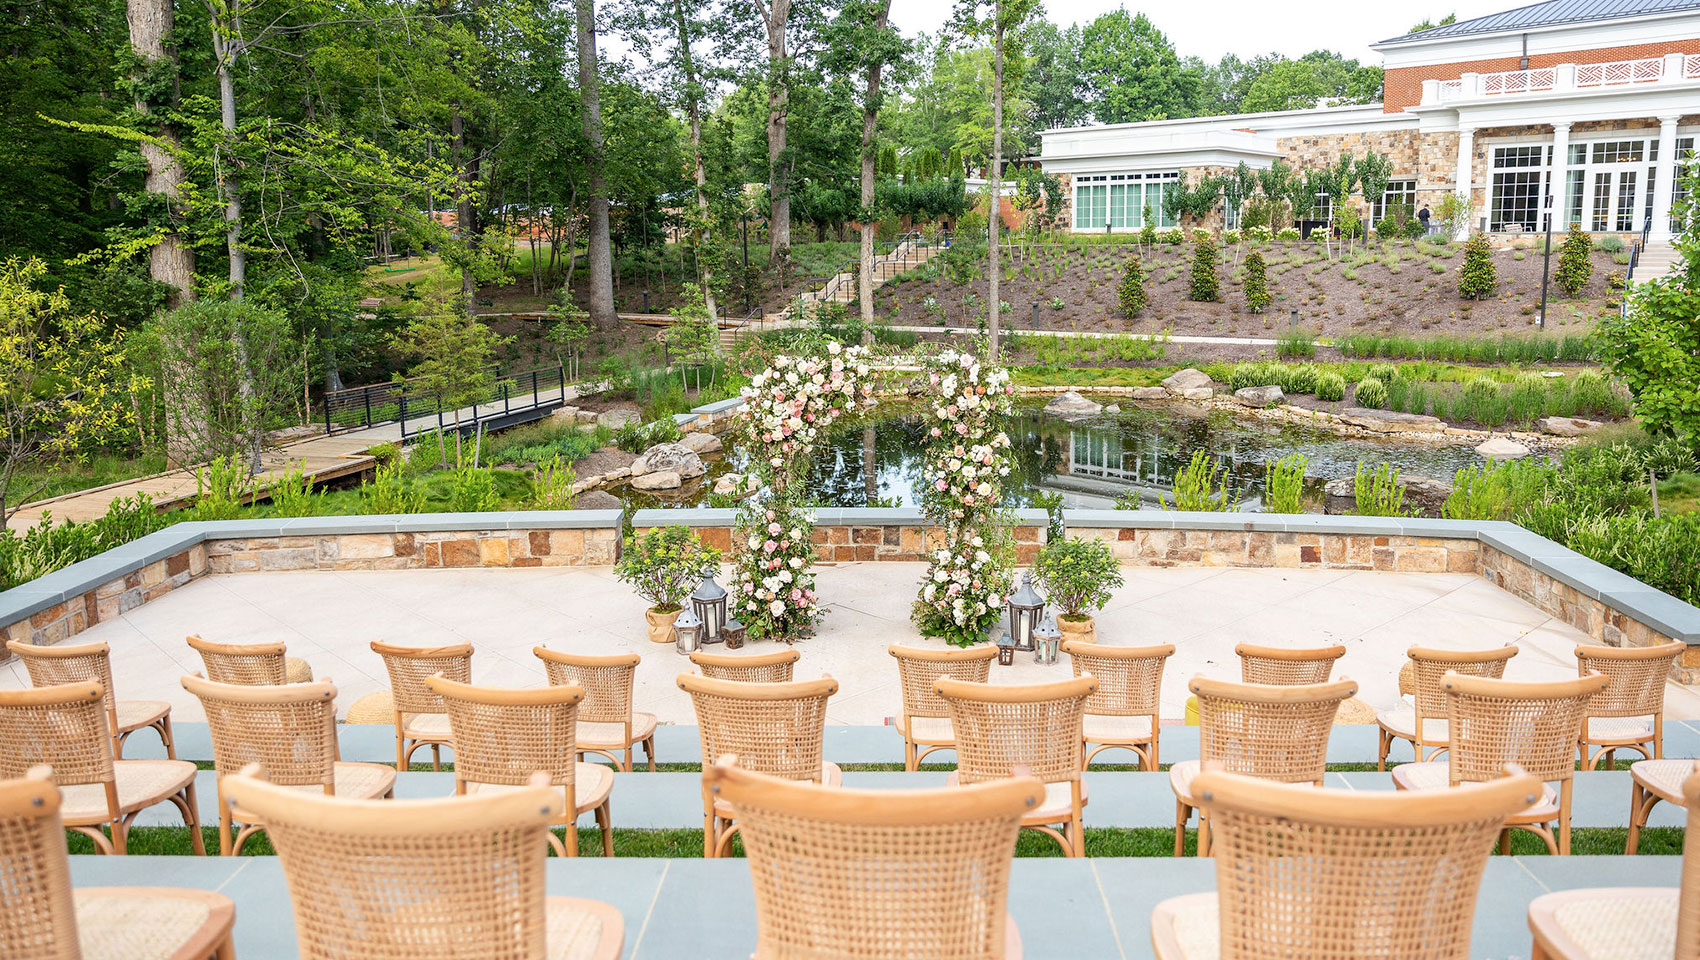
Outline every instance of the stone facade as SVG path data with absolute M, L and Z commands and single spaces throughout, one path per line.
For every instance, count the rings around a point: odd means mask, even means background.
M 1406 536 L 1230 530 L 1207 530 L 1069 527 L 1070 537 L 1094 537 L 1109 543 L 1117 558 L 1146 566 L 1212 566 L 1350 569 L 1427 573 L 1477 573 L 1479 544 L 1476 540 Z
M 500 529 L 224 539 L 209 541 L 205 546 L 207 565 L 213 574 L 305 570 L 385 570 L 486 567 L 544 567 L 613 564 L 618 552 L 618 529 L 611 528 L 527 530 Z
M 1385 113 L 1398 113 L 1421 102 L 1423 81 L 1430 79 L 1455 81 L 1465 73 L 1497 73 L 1521 69 L 1520 57 L 1500 58 L 1387 69 L 1384 77 L 1383 100 Z M 1700 38 L 1666 42 L 1536 54 L 1529 57 L 1528 68 L 1537 69 L 1566 63 L 1589 64 L 1658 57 L 1670 53 L 1700 53 Z
M 210 568 L 205 545 L 198 544 L 181 552 L 145 565 L 120 577 L 101 584 L 71 599 L 55 604 L 5 627 L 5 639 L 38 644 L 60 643 L 103 621 L 114 619 L 126 612 L 158 598 L 208 573 Z
M 851 524 L 821 523 L 813 529 L 817 561 L 833 563 L 858 562 L 926 562 L 927 552 L 940 544 L 936 528 L 919 523 L 885 523 Z M 1044 525 L 1022 525 L 1011 528 L 1016 541 L 1017 564 L 1030 565 L 1046 541 L 1048 531 Z M 742 547 L 734 542 L 731 526 L 692 526 L 692 531 L 707 545 L 729 554 L 736 554 Z M 640 536 L 654 528 L 638 526 L 633 531 Z

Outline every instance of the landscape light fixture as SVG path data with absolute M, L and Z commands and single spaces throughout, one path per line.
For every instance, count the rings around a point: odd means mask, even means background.
M 690 597 L 691 610 L 703 625 L 703 643 L 721 643 L 727 616 L 728 596 L 726 590 L 716 583 L 712 572 L 707 575 Z
M 688 609 L 681 612 L 674 624 L 676 652 L 686 656 L 699 650 L 702 644 L 703 621 Z
M 1015 648 L 1026 651 L 1035 650 L 1034 631 L 1044 612 L 1046 600 L 1033 588 L 1030 569 L 1022 572 L 1018 588 L 1007 600 L 1009 624 L 1009 635 Z
M 1062 637 L 1054 617 L 1047 614 L 1034 630 L 1035 646 L 1035 663 L 1042 665 L 1049 665 L 1057 663 Z

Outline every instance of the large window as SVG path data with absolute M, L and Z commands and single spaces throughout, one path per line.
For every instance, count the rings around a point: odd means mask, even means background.
M 1677 163 L 1676 176 L 1673 188 L 1673 200 L 1669 227 L 1674 232 L 1681 232 L 1684 228 L 1681 215 L 1681 205 L 1688 198 L 1689 172 L 1695 169 L 1696 157 L 1696 136 L 1680 137 L 1677 141 L 1676 159 Z
M 1548 145 L 1496 147 L 1493 152 L 1493 171 L 1491 176 L 1492 198 L 1489 211 L 1489 231 L 1532 232 L 1542 229 L 1541 213 L 1548 159 L 1552 149 Z
M 1389 180 L 1382 196 L 1372 206 L 1372 221 L 1377 223 L 1389 216 L 1392 210 L 1404 207 L 1409 212 L 1415 210 L 1416 187 L 1417 180 L 1413 179 Z
M 1178 181 L 1180 175 L 1175 170 L 1157 173 L 1101 174 L 1075 177 L 1074 227 L 1076 231 L 1103 231 L 1107 224 L 1112 231 L 1128 231 L 1141 229 L 1145 222 L 1144 215 L 1147 208 L 1151 211 L 1153 227 L 1171 227 L 1176 222 L 1163 212 L 1162 192 L 1167 184 Z

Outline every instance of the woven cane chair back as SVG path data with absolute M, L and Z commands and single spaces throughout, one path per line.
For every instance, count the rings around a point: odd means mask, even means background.
M 702 676 L 717 679 L 745 682 L 772 683 L 788 683 L 793 681 L 794 666 L 800 658 L 800 651 L 784 650 L 771 653 L 747 656 L 707 652 L 699 650 L 690 654 L 690 660 L 700 671 Z
M 1236 653 L 1241 659 L 1241 682 L 1269 685 L 1302 685 L 1326 683 L 1330 681 L 1335 661 L 1345 654 L 1346 648 L 1339 644 L 1316 648 L 1283 648 L 1241 643 L 1234 648 Z
M 942 678 L 935 681 L 935 690 L 949 709 L 956 740 L 958 779 L 965 784 L 1008 778 L 1016 766 L 1025 766 L 1031 775 L 1048 784 L 1079 780 L 1082 762 L 1082 722 L 1087 700 L 1099 686 L 1093 677 L 1080 677 L 1059 682 L 1031 685 L 995 685 Z
M 1009 874 L 1021 815 L 1042 802 L 1044 787 L 1033 778 L 1016 778 L 959 788 L 889 791 L 848 790 L 791 782 L 739 769 L 729 757 L 706 769 L 706 788 L 733 806 L 750 864 L 757 909 L 756 958 L 831 957 L 840 960 L 886 960 L 893 957 L 986 960 L 1004 957 Z
M 1339 704 L 1357 692 L 1356 682 L 1346 679 L 1324 684 L 1284 686 L 1245 684 L 1196 676 L 1188 685 L 1197 702 L 1200 734 L 1200 760 L 1220 762 L 1227 772 L 1281 782 L 1314 783 L 1324 779 L 1328 741 Z
M 337 689 L 328 682 L 258 686 L 238 683 L 222 683 L 191 676 L 182 677 L 183 688 L 200 699 L 205 712 L 213 745 L 214 768 L 221 777 L 237 773 L 249 765 L 258 763 L 270 782 L 285 785 L 321 785 L 334 789 L 336 756 L 335 704 Z
M 625 723 L 631 720 L 634 702 L 635 671 L 642 658 L 634 654 L 592 656 L 569 654 L 538 647 L 532 651 L 544 664 L 550 686 L 578 686 L 583 692 L 583 699 L 578 705 L 577 719 L 582 722 Z
M 98 682 L 88 681 L 0 692 L 0 779 L 21 779 L 34 765 L 50 766 L 53 782 L 62 786 L 114 782 L 114 759 L 107 714 L 103 705 L 104 690 Z
M 432 648 L 411 648 L 373 642 L 370 648 L 382 657 L 390 679 L 396 712 L 407 714 L 429 714 L 445 712 L 439 697 L 428 689 L 426 681 L 436 673 L 459 683 L 470 683 L 470 661 L 473 651 L 471 646 L 466 644 Z
M 206 671 L 206 678 L 217 683 L 253 685 L 281 685 L 287 683 L 286 645 L 279 643 L 249 644 L 229 644 L 206 641 L 198 636 L 190 636 L 186 638 L 188 645 L 199 653 Z
M 1606 688 L 1608 679 L 1596 673 L 1576 679 L 1553 682 L 1520 682 L 1478 677 L 1450 676 L 1441 685 L 1450 702 L 1448 759 L 1451 781 L 1459 783 L 1494 779 L 1507 764 L 1515 764 L 1543 781 L 1571 780 L 1575 770 L 1577 743 L 1592 698 Z
M 531 689 L 506 689 L 474 686 L 435 676 L 425 681 L 433 694 L 441 698 L 450 722 L 455 748 L 455 776 L 461 782 L 525 786 L 535 771 L 547 774 L 551 784 L 571 789 L 574 785 L 577 756 L 577 714 L 583 691 L 575 686 L 553 686 Z
M 887 650 L 898 662 L 905 717 L 941 718 L 950 716 L 948 707 L 935 691 L 934 682 L 942 677 L 973 683 L 986 683 L 990 675 L 990 667 L 997 657 L 997 649 L 990 645 L 966 649 L 942 650 L 891 645 Z
M 91 681 L 101 684 L 103 691 L 102 707 L 113 716 L 116 709 L 109 646 L 105 643 L 94 643 L 70 645 L 39 646 L 11 640 L 7 645 L 23 662 L 34 686 L 42 687 Z
M 1448 704 L 1442 685 L 1447 673 L 1496 679 L 1502 678 L 1508 661 L 1518 653 L 1518 647 L 1509 645 L 1488 650 L 1470 651 L 1414 647 L 1407 650 L 1412 667 L 1413 697 L 1417 714 L 1425 718 L 1443 718 L 1447 716 Z
M 37 767 L 24 777 L 0 780 L 0 904 L 0 955 L 10 960 L 81 960 L 64 829 L 60 819 L 61 797 L 45 769 Z
M 545 859 L 547 830 L 564 812 L 561 790 L 548 788 L 540 778 L 526 790 L 444 799 L 366 801 L 308 795 L 265 782 L 251 771 L 222 780 L 223 796 L 264 821 L 289 886 L 301 956 L 307 960 L 527 960 L 545 957 Z
M 1060 649 L 1070 656 L 1074 677 L 1089 675 L 1097 681 L 1097 688 L 1086 700 L 1085 712 L 1094 715 L 1127 716 L 1156 715 L 1159 711 L 1162 678 L 1167 659 L 1176 651 L 1172 644 L 1143 647 L 1118 647 L 1089 642 L 1066 641 Z
M 1609 685 L 1592 699 L 1588 715 L 1596 717 L 1638 717 L 1662 713 L 1670 669 L 1687 646 L 1679 641 L 1652 647 L 1630 648 L 1584 645 L 1576 647 L 1579 675 L 1597 673 L 1610 679 Z
M 824 731 L 828 698 L 839 689 L 832 678 L 784 683 L 763 683 L 723 680 L 682 673 L 676 683 L 691 696 L 698 720 L 704 769 L 721 756 L 735 755 L 743 768 L 789 780 L 817 780 L 822 776 Z
M 1515 772 L 1485 784 L 1439 793 L 1337 791 L 1281 784 L 1206 769 L 1192 784 L 1213 828 L 1217 878 L 1221 960 L 1360 960 L 1365 957 L 1397 957 L 1403 960 L 1468 960 L 1476 901 L 1485 865 L 1505 818 L 1533 804 L 1542 792 L 1535 777 Z

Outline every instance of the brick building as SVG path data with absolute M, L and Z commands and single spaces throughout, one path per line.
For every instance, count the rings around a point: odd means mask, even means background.
M 1647 229 L 1653 243 L 1667 240 L 1674 226 L 1671 211 L 1680 189 L 1675 164 L 1693 157 L 1700 134 L 1700 0 L 1552 0 L 1383 41 L 1371 46 L 1382 54 L 1386 73 L 1383 103 L 1278 112 L 1045 130 L 1041 158 L 1046 171 L 1064 176 L 1071 205 L 1069 220 L 1076 233 L 1140 230 L 1148 204 L 1158 227 L 1175 225 L 1160 209 L 1163 185 L 1247 165 L 1262 170 L 1279 157 L 1300 168 L 1321 167 L 1343 154 L 1383 153 L 1393 162 L 1394 174 L 1385 195 L 1368 203 L 1372 223 L 1394 202 L 1431 207 L 1447 192 L 1467 193 L 1473 204 L 1472 228 L 1503 239 L 1541 230 L 1543 198 L 1551 195 L 1557 230 L 1577 221 L 1590 232 L 1632 235 Z M 1235 227 L 1239 212 L 1222 205 L 1210 218 L 1213 225 Z M 1303 219 L 1327 219 L 1326 197 L 1315 211 L 1300 212 Z

